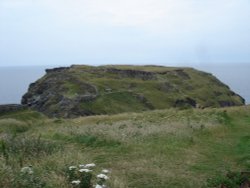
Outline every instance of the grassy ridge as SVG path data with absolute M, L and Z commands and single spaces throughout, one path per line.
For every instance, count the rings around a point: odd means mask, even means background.
M 209 73 L 198 71 L 192 68 L 161 67 L 157 66 L 141 66 L 109 65 L 107 66 L 101 66 L 96 68 L 83 66 L 72 66 L 69 72 L 77 77 L 78 80 L 85 81 L 97 86 L 101 97 L 107 94 L 104 88 L 108 88 L 115 92 L 125 92 L 129 91 L 133 93 L 144 95 L 147 100 L 157 109 L 162 109 L 172 107 L 177 99 L 183 99 L 188 96 L 194 99 L 202 106 L 210 106 L 219 107 L 218 100 L 227 101 L 234 101 L 235 105 L 241 105 L 242 103 L 241 99 L 237 96 L 232 96 L 227 86 L 223 84 Z M 156 74 L 156 79 L 146 81 L 136 78 L 132 78 L 128 76 L 122 76 L 118 74 L 110 73 L 103 71 L 107 68 L 112 68 L 120 70 L 130 70 L 151 72 Z M 175 70 L 183 70 L 183 73 L 176 73 Z M 130 100 L 130 95 L 123 99 Z M 163 72 L 170 72 L 166 74 L 158 74 Z M 108 108 L 114 108 L 111 104 Z M 67 88 L 70 90 L 74 90 L 74 88 Z M 106 107 L 104 103 L 101 107 Z M 184 78 L 186 74 L 188 78 Z M 127 112 L 126 108 L 123 112 Z M 130 105 L 134 103 L 127 103 Z M 91 102 L 95 104 L 95 101 Z
M 241 99 L 237 96 L 232 96 L 227 86 L 223 84 L 209 73 L 198 71 L 192 68 L 161 67 L 159 66 L 141 66 L 111 65 L 96 67 L 77 66 L 72 66 L 69 72 L 77 77 L 78 80 L 85 81 L 97 86 L 100 96 L 99 98 L 103 98 L 108 94 L 105 90 L 105 88 L 109 88 L 113 92 L 129 92 L 143 95 L 154 108 L 161 109 L 173 107 L 176 100 L 188 97 L 195 99 L 198 104 L 205 107 L 209 106 L 220 107 L 219 100 L 226 101 L 233 101 L 237 105 L 241 105 L 242 103 Z M 151 73 L 155 73 L 156 75 L 155 79 L 146 81 L 138 78 L 132 78 L 129 76 L 123 76 L 105 71 L 107 68 L 111 68 L 121 70 L 128 70 L 145 71 Z M 104 114 L 114 114 L 101 108 L 109 108 L 116 109 L 116 106 L 112 106 L 113 103 L 107 107 L 107 105 L 99 100 L 97 103 L 99 108 L 88 109 L 89 105 L 82 104 L 83 108 L 90 110 L 102 109 Z M 124 109 L 121 111 L 126 112 L 134 111 L 131 109 L 144 110 L 146 108 L 139 104 L 141 102 L 137 100 L 135 106 L 138 108 L 127 109 L 128 105 L 123 105 Z M 183 72 L 178 73 L 178 70 L 183 70 Z M 73 88 L 68 88 L 70 91 L 75 89 Z M 93 105 L 95 105 L 96 101 L 92 101 Z M 164 72 L 169 72 L 166 74 L 160 74 Z M 129 95 L 126 100 L 130 100 Z M 120 112 L 121 110 L 116 111 Z
M 135 188 L 197 187 L 208 187 L 207 180 L 211 178 L 215 183 L 214 178 L 223 177 L 229 170 L 238 172 L 250 170 L 250 106 L 219 109 L 194 110 L 192 109 L 179 111 L 174 109 L 153 111 L 140 113 L 126 113 L 109 116 L 93 116 L 68 120 L 62 119 L 48 119 L 36 112 L 30 111 L 19 112 L 0 116 L 0 136 L 1 140 L 0 159 L 0 187 L 14 187 L 21 184 L 18 179 L 18 173 L 23 166 L 32 165 L 37 177 L 35 184 L 47 187 L 69 187 L 66 181 L 65 168 L 70 165 L 93 162 L 104 168 L 112 169 L 109 186 L 113 188 L 123 188 L 128 187 Z

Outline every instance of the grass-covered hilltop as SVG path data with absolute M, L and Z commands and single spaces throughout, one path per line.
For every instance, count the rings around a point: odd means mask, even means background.
M 112 65 L 95 67 L 80 65 L 73 65 L 71 67 L 48 69 L 46 75 L 34 83 L 31 84 L 28 92 L 23 96 L 22 103 L 51 117 L 74 117 L 90 115 L 111 114 L 115 114 L 123 112 L 139 112 L 156 109 L 164 109 L 173 107 L 184 108 L 198 108 L 215 107 L 236 106 L 244 104 L 244 99 L 229 89 L 229 87 L 222 83 L 211 74 L 199 71 L 192 68 L 180 68 L 156 66 L 140 66 Z

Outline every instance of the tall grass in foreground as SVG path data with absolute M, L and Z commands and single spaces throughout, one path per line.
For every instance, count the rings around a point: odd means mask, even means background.
M 62 149 L 61 145 L 53 141 L 41 139 L 41 136 L 36 137 L 32 137 L 11 135 L 8 135 L 0 140 L 0 145 L 1 163 L 2 167 L 0 171 L 0 187 L 5 187 L 7 183 L 8 187 L 44 187 L 47 183 L 41 179 L 37 173 L 32 173 L 34 172 L 31 168 L 32 160 L 43 160 L 43 158 L 56 152 Z
M 100 179 L 96 176 L 102 172 L 103 168 L 112 170 L 112 175 L 105 184 L 109 188 L 136 188 L 209 187 L 216 187 L 222 184 L 230 188 L 236 187 L 249 177 L 240 175 L 250 170 L 250 108 L 247 106 L 234 108 L 198 110 L 159 110 L 150 112 L 122 114 L 111 116 L 99 116 L 79 118 L 70 120 L 60 119 L 48 119 L 44 117 L 34 117 L 31 112 L 31 117 L 26 119 L 27 113 L 20 113 L 0 116 L 0 187 L 10 188 L 15 187 L 54 187 L 67 188 L 80 186 L 80 182 L 84 185 L 96 186 Z M 98 165 L 93 169 L 84 167 L 80 165 L 93 162 Z M 69 170 L 71 166 L 76 166 L 72 175 Z M 100 181 L 100 187 L 104 185 Z

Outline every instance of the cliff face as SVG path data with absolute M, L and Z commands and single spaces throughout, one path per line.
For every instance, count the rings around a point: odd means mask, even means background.
M 47 74 L 36 82 L 31 84 L 28 91 L 22 98 L 22 104 L 26 105 L 51 117 L 64 117 L 69 118 L 81 116 L 100 114 L 111 114 L 125 112 L 136 112 L 154 109 L 161 109 L 173 107 L 186 108 L 196 108 L 217 107 L 243 105 L 244 99 L 230 90 L 229 87 L 219 81 L 213 75 L 190 68 L 181 68 L 149 66 L 105 66 L 95 67 L 75 65 L 70 67 L 65 67 L 46 70 Z

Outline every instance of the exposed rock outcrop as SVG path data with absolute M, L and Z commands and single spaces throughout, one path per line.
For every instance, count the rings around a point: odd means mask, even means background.
M 109 73 L 117 74 L 122 78 L 127 78 L 125 77 L 132 78 L 136 78 L 144 80 L 150 80 L 155 79 L 155 73 L 151 72 L 144 71 L 140 70 L 132 70 L 128 69 L 126 70 L 122 70 L 114 68 L 109 68 L 105 70 Z
M 44 81 L 43 79 L 39 80 L 35 83 L 30 84 L 29 90 L 23 97 L 21 102 L 26 105 L 34 109 L 44 113 L 51 117 L 74 117 L 93 114 L 91 111 L 82 109 L 78 106 L 81 102 L 87 102 L 93 100 L 97 97 L 98 93 L 97 89 L 95 86 L 85 82 L 80 81 L 73 76 L 65 72 L 66 68 L 52 69 L 47 72 L 46 78 Z
M 174 107 L 185 107 L 183 108 L 193 107 L 193 108 L 197 106 L 197 104 L 195 100 L 188 97 L 184 99 L 177 99 L 175 102 Z

